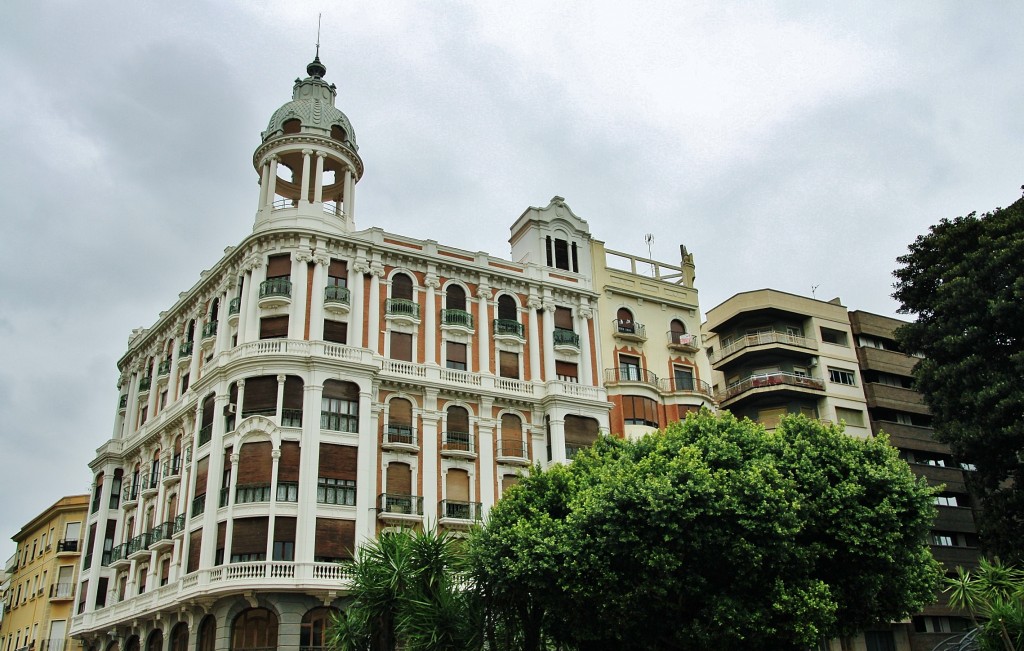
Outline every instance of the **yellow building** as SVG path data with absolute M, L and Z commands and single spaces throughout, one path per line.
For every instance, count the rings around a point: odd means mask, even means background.
M 9 576 L 4 602 L 4 616 L 0 629 L 0 651 L 68 651 L 78 646 L 67 637 L 67 625 L 73 613 L 74 596 L 82 547 L 81 536 L 82 524 L 87 516 L 88 494 L 63 497 L 28 523 L 12 539 L 17 543 L 17 552 L 8 561 L 5 569 Z

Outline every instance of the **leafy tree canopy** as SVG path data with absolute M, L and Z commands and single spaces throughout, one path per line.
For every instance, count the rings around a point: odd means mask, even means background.
M 933 412 L 936 438 L 951 445 L 958 459 L 976 466 L 971 481 L 982 500 L 981 534 L 987 547 L 1007 559 L 1024 560 L 1024 432 L 1024 226 L 1024 199 L 979 217 L 974 213 L 951 220 L 944 219 L 916 240 L 898 260 L 894 297 L 901 303 L 901 312 L 917 315 L 917 320 L 900 328 L 895 335 L 903 349 L 925 356 L 915 367 L 916 386 Z
M 934 514 L 931 489 L 915 477 L 884 439 L 855 440 L 834 427 L 800 417 L 787 417 L 770 433 L 751 421 L 704 412 L 637 441 L 603 438 L 568 465 L 533 471 L 494 505 L 487 525 L 470 540 L 476 582 L 485 600 L 491 648 L 540 649 L 549 641 L 564 649 L 804 649 L 820 638 L 849 633 L 880 621 L 899 619 L 932 600 L 939 572 L 925 542 Z

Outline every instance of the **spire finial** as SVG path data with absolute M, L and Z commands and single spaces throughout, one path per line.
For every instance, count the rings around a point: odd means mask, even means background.
M 316 47 L 316 53 L 313 62 L 307 65 L 307 73 L 310 77 L 317 78 L 322 78 L 326 73 L 326 67 L 319 61 L 320 31 L 322 14 L 318 14 L 318 25 Z

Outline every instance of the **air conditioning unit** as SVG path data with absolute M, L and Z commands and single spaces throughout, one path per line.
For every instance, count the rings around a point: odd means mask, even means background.
M 234 415 L 237 411 L 237 407 L 236 403 L 230 403 L 225 406 L 225 415 Z
M 809 367 L 814 368 L 818 366 L 818 358 L 816 357 L 812 357 L 809 363 Z

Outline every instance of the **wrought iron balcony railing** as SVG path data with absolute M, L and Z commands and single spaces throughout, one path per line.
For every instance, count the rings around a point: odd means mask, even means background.
M 420 308 L 419 304 L 411 300 L 394 298 L 390 298 L 386 300 L 386 312 L 390 315 L 404 316 L 416 319 L 420 319 Z
M 441 321 L 443 325 L 456 326 L 460 326 L 471 329 L 473 328 L 473 318 L 472 314 L 464 310 L 454 309 L 441 309 Z
M 553 343 L 557 346 L 561 345 L 579 347 L 579 335 L 572 330 L 561 328 L 555 328 L 553 332 Z
M 292 288 L 291 280 L 287 277 L 276 277 L 265 280 L 261 283 L 260 288 L 259 297 L 262 298 L 273 296 L 277 296 L 290 297 Z
M 514 336 L 520 338 L 524 338 L 524 328 L 523 324 L 515 320 L 501 319 L 495 319 L 493 322 L 493 334 L 498 336 L 505 335 Z

